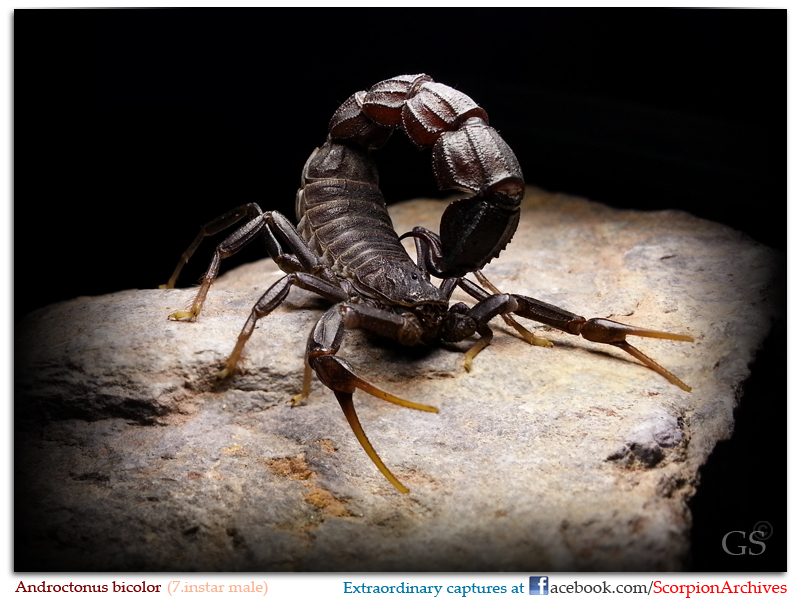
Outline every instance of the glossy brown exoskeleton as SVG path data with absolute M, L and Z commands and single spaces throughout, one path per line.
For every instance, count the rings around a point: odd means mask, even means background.
M 306 374 L 299 399 L 309 394 L 311 369 L 334 392 L 358 440 L 378 468 L 399 491 L 408 492 L 378 457 L 359 423 L 351 398 L 356 387 L 382 399 L 420 410 L 439 412 L 435 407 L 410 402 L 379 389 L 356 375 L 348 361 L 337 356 L 346 328 L 366 329 L 408 345 L 461 341 L 478 334 L 478 339 L 466 354 L 467 370 L 473 358 L 489 344 L 492 334 L 487 322 L 499 314 L 531 344 L 552 345 L 529 332 L 511 318 L 514 314 L 587 339 L 623 349 L 685 391 L 691 388 L 626 342 L 627 334 L 691 342 L 690 336 L 640 329 L 605 319 L 587 319 L 530 297 L 499 292 L 479 271 L 500 253 L 513 237 L 519 220 L 520 203 L 525 190 L 521 169 L 513 152 L 489 123 L 486 113 L 468 96 L 425 75 L 403 75 L 380 82 L 367 91 L 357 92 L 342 104 L 331 120 L 327 141 L 312 153 L 304 168 L 296 202 L 297 227 L 279 212 L 262 212 L 257 204 L 243 205 L 206 224 L 181 259 L 166 287 L 173 287 L 182 268 L 203 239 L 245 218 L 246 222 L 218 246 L 190 310 L 172 312 L 170 319 L 191 321 L 198 316 L 222 260 L 258 237 L 264 240 L 272 258 L 287 275 L 271 286 L 256 303 L 220 376 L 232 374 L 257 321 L 278 307 L 293 285 L 317 293 L 334 304 L 315 324 L 308 340 Z M 370 151 L 380 148 L 398 128 L 421 148 L 432 147 L 433 166 L 440 189 L 460 189 L 475 194 L 450 204 L 443 214 L 438 234 L 419 226 L 398 238 L 387 211 Z M 450 306 L 450 296 L 458 286 L 477 301 L 471 308 L 461 302 Z M 412 261 L 399 241 L 405 237 L 415 238 L 417 262 Z M 430 282 L 431 275 L 443 280 L 438 287 Z M 474 273 L 479 284 L 465 278 L 466 273 Z

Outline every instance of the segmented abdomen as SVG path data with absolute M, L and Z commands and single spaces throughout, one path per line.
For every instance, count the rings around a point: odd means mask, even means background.
M 347 276 L 369 267 L 369 263 L 381 259 L 397 263 L 411 260 L 402 246 L 387 211 L 385 201 L 377 185 L 377 176 L 373 173 L 371 160 L 356 149 L 329 141 L 310 158 L 304 171 L 304 186 L 299 190 L 297 204 L 298 230 L 314 252 L 339 275 Z M 342 177 L 361 177 L 366 182 Z

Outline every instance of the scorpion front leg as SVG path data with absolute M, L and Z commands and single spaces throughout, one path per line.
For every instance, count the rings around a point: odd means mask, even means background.
M 691 336 L 636 327 L 603 318 L 593 318 L 588 320 L 583 317 L 542 301 L 522 295 L 511 294 L 518 306 L 510 312 L 522 317 L 545 324 L 561 331 L 582 337 L 593 342 L 612 345 L 632 355 L 646 366 L 661 375 L 671 383 L 688 392 L 692 389 L 673 374 L 626 341 L 628 335 L 690 342 L 695 341 Z M 495 297 L 465 278 L 461 278 L 457 284 L 474 298 L 484 301 L 488 298 Z M 496 292 L 497 291 L 482 274 L 476 274 L 480 281 Z
M 356 326 L 354 319 L 359 319 L 359 315 L 366 319 L 358 326 L 366 326 L 367 320 L 374 324 L 371 329 L 378 327 L 375 320 L 379 315 L 363 311 L 364 306 L 342 303 L 332 307 L 317 322 L 309 338 L 307 349 L 307 358 L 309 366 L 315 371 L 322 382 L 333 391 L 353 432 L 364 450 L 383 475 L 402 493 L 410 492 L 391 472 L 377 454 L 362 428 L 353 404 L 353 394 L 356 388 L 360 389 L 378 398 L 406 407 L 428 412 L 438 413 L 438 409 L 432 406 L 412 402 L 393 395 L 377 387 L 356 375 L 351 365 L 344 359 L 336 355 L 341 345 L 345 330 L 346 315 L 350 315 L 348 326 Z M 402 325 L 391 320 L 393 314 L 377 309 L 373 309 L 384 314 L 390 330 Z
M 518 309 L 518 303 L 512 295 L 506 294 L 486 295 L 478 304 L 471 308 L 463 303 L 457 303 L 450 307 L 449 313 L 441 325 L 441 340 L 449 342 L 457 342 L 469 337 L 476 331 L 480 336 L 473 346 L 467 350 L 464 356 L 464 366 L 467 371 L 471 370 L 473 359 L 485 348 L 490 344 L 494 334 L 487 323 L 493 318 L 499 315 L 504 316 Z

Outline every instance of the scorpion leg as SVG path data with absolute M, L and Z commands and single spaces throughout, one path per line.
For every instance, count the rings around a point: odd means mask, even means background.
M 160 285 L 160 289 L 172 289 L 174 286 L 184 265 L 188 262 L 205 237 L 216 234 L 234 224 L 246 216 L 251 220 L 255 218 L 259 218 L 262 212 L 259 206 L 254 203 L 248 203 L 225 213 L 203 226 L 193 242 L 182 255 L 168 283 Z
M 438 413 L 438 409 L 428 405 L 411 402 L 393 395 L 375 386 L 356 375 L 351 365 L 344 359 L 335 355 L 341 346 L 345 331 L 345 309 L 362 308 L 343 303 L 331 308 L 318 320 L 308 340 L 307 353 L 308 363 L 325 385 L 333 391 L 351 428 L 362 447 L 379 470 L 402 494 L 410 492 L 391 472 L 377 454 L 363 430 L 354 407 L 352 398 L 356 387 L 378 398 L 406 407 L 428 412 Z
M 479 339 L 465 354 L 464 366 L 467 371 L 471 371 L 473 359 L 485 348 L 490 344 L 493 334 L 488 322 L 497 315 L 503 315 L 517 309 L 518 305 L 514 297 L 508 294 L 494 294 L 480 301 L 468 311 L 467 315 L 475 321 L 477 331 L 480 335 Z
M 522 338 L 530 344 L 543 347 L 552 347 L 553 343 L 546 339 L 542 338 L 536 336 L 526 328 L 515 320 L 512 315 L 508 313 L 500 315 L 506 323 L 520 334 Z M 476 271 L 474 274 L 482 286 L 495 294 L 501 294 L 500 290 L 495 287 L 485 276 L 481 271 Z
M 224 369 L 217 374 L 218 378 L 224 378 L 232 374 L 240 358 L 244 347 L 251 336 L 258 321 L 269 314 L 283 302 L 293 285 L 318 294 L 333 302 L 340 302 L 346 299 L 346 295 L 340 287 L 312 275 L 304 273 L 293 273 L 283 277 L 271 286 L 262 296 L 254 306 L 239 335 L 235 346 L 227 361 Z M 305 376 L 303 390 L 293 401 L 297 402 L 308 395 L 308 387 Z
M 234 254 L 258 237 L 261 237 L 271 257 L 283 272 L 311 271 L 319 268 L 319 259 L 310 251 L 288 219 L 276 211 L 262 213 L 257 204 L 248 204 L 227 213 L 202 228 L 200 233 L 193 243 L 181 258 L 169 282 L 161 287 L 172 288 L 179 273 L 204 237 L 216 233 L 233 224 L 247 214 L 252 218 L 218 245 L 190 309 L 177 311 L 169 315 L 171 320 L 195 319 L 201 311 L 210 287 L 218 275 L 221 260 Z M 289 247 L 292 253 L 285 252 L 284 247 Z
M 518 316 L 542 323 L 567 333 L 580 336 L 591 341 L 615 346 L 630 354 L 646 366 L 662 376 L 670 382 L 685 391 L 691 391 L 691 387 L 626 341 L 627 335 L 691 342 L 695 340 L 691 336 L 631 326 L 602 318 L 587 319 L 564 309 L 530 297 L 512 294 L 519 307 L 512 311 Z M 459 282 L 459 286 L 475 298 L 486 298 L 491 296 L 478 286 L 468 280 L 462 278 Z
M 172 288 L 181 270 L 199 245 L 203 238 L 218 232 L 240 220 L 246 213 L 251 217 L 246 223 L 235 231 L 216 247 L 214 254 L 190 309 L 177 311 L 169 315 L 171 320 L 195 319 L 201 311 L 207 294 L 219 271 L 221 260 L 234 254 L 259 236 L 262 238 L 271 256 L 284 272 L 293 272 L 302 268 L 300 261 L 294 256 L 284 253 L 268 225 L 273 213 L 262 213 L 257 204 L 249 204 L 229 212 L 203 227 L 197 237 L 181 258 L 169 282 L 160 288 Z

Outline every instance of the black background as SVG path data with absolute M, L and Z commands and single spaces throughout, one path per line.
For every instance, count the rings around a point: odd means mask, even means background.
M 394 75 L 423 72 L 474 97 L 518 156 L 528 183 L 601 201 L 613 206 L 645 210 L 681 209 L 731 226 L 780 251 L 786 248 L 787 13 L 779 10 L 538 9 L 307 9 L 220 10 L 19 10 L 14 12 L 14 322 L 32 310 L 59 300 L 163 284 L 199 226 L 231 208 L 251 200 L 291 216 L 300 170 L 311 150 L 324 141 L 328 121 L 339 104 L 354 92 Z M 702 473 L 703 484 L 694 500 L 693 568 L 699 570 L 786 570 L 786 345 L 780 322 L 757 362 L 737 415 L 737 431 L 732 441 L 721 443 Z M 388 202 L 436 193 L 428 157 L 399 136 L 376 156 Z M 767 519 L 775 530 L 764 556 L 730 557 L 721 550 L 722 534 Z M 206 267 L 206 254 L 189 264 L 178 285 L 193 284 Z M 226 261 L 224 268 L 264 256 L 257 245 Z M 769 492 L 741 482 L 770 481 Z

